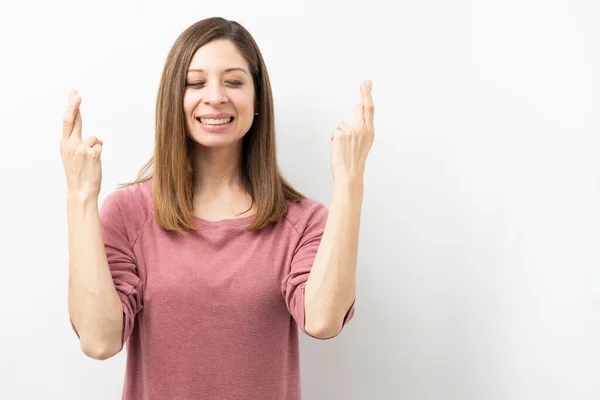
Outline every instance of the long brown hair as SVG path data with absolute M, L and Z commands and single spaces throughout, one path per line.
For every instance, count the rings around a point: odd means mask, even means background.
M 183 101 L 187 70 L 194 54 L 202 46 L 216 39 L 227 39 L 234 43 L 247 61 L 255 87 L 255 110 L 258 114 L 249 130 L 243 138 L 241 161 L 243 186 L 257 208 L 254 221 L 247 231 L 259 230 L 271 223 L 276 223 L 286 214 L 288 201 L 297 202 L 305 198 L 284 179 L 277 164 L 273 100 L 269 77 L 260 50 L 249 32 L 237 22 L 218 17 L 200 20 L 188 28 L 179 36 L 170 50 L 161 77 L 156 106 L 155 143 L 154 153 L 150 160 L 143 166 L 135 180 L 120 186 L 125 187 L 152 179 L 152 198 L 154 205 L 154 216 L 157 224 L 166 230 L 180 232 L 184 229 L 197 230 L 193 217 L 193 186 L 195 178 L 192 166 L 193 142 L 187 137 Z

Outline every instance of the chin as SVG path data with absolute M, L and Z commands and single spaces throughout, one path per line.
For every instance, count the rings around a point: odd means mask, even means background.
M 239 137 L 229 134 L 218 134 L 203 132 L 196 132 L 191 135 L 187 135 L 193 142 L 203 147 L 212 148 L 217 148 L 228 147 L 235 144 L 240 141 L 243 137 Z

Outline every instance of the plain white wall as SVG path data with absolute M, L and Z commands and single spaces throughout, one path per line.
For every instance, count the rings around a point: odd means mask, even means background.
M 70 87 L 82 94 L 83 135 L 96 135 L 104 140 L 102 200 L 118 183 L 132 179 L 153 150 L 155 97 L 166 54 L 179 33 L 197 20 L 216 15 L 241 22 L 256 39 L 264 55 L 274 89 L 279 162 L 284 173 L 297 188 L 329 206 L 332 184 L 329 160 L 330 136 L 338 122 L 351 122 L 362 79 L 373 79 L 376 137 L 368 162 L 360 241 L 356 317 L 338 338 L 328 341 L 301 339 L 303 392 L 306 399 L 486 399 L 600 399 L 600 158 L 596 156 L 600 147 L 600 4 L 596 1 L 450 1 L 390 2 L 383 0 L 361 2 L 153 1 L 108 1 L 97 4 L 60 0 L 4 4 L 0 8 L 0 130 L 1 249 L 0 274 L 0 399 L 120 399 L 126 352 L 104 362 L 84 356 L 67 320 L 68 257 L 64 175 L 59 154 L 61 124 Z

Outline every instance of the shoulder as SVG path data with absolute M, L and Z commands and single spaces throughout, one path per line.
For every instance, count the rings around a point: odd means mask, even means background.
M 310 198 L 306 198 L 297 203 L 293 202 L 288 202 L 288 210 L 285 218 L 295 229 L 301 236 L 308 227 L 320 226 L 324 226 L 327 219 L 328 211 L 327 207 L 321 202 Z
M 143 182 L 115 189 L 106 195 L 100 207 L 100 217 L 103 225 L 110 225 L 118 228 L 125 229 L 130 237 L 135 238 L 145 223 L 153 215 L 152 194 L 152 186 L 151 179 Z

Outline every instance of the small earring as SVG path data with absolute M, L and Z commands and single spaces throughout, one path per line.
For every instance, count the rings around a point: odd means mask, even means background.
M 255 114 L 256 115 L 258 115 L 257 111 Z

